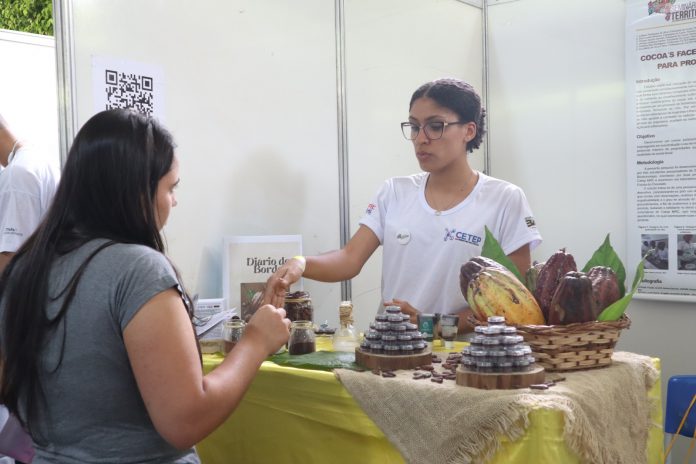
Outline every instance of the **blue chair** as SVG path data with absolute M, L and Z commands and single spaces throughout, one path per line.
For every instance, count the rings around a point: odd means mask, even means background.
M 695 437 L 696 421 L 696 375 L 678 375 L 670 377 L 667 387 L 667 393 L 665 417 L 664 431 L 668 434 L 679 434 L 689 438 Z M 672 437 L 665 454 L 668 456 L 676 437 Z

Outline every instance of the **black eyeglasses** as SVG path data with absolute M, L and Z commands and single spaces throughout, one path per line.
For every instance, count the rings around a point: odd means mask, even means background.
M 427 122 L 423 127 L 409 122 L 402 122 L 401 125 L 402 133 L 407 140 L 415 140 L 420 132 L 421 127 L 425 128 L 424 129 L 425 136 L 430 140 L 436 140 L 442 137 L 446 126 L 455 125 L 467 124 L 468 122 L 459 121 L 451 122 L 437 121 Z

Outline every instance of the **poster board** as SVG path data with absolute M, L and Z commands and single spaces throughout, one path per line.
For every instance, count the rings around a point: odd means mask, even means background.
M 224 297 L 230 308 L 236 308 L 241 319 L 247 322 L 258 307 L 261 300 L 267 279 L 283 264 L 294 256 L 302 255 L 302 235 L 273 235 L 271 236 L 227 236 L 224 240 L 223 265 L 223 289 Z
M 627 269 L 634 269 L 641 258 L 645 255 L 645 277 L 635 296 L 641 298 L 696 302 L 696 165 L 696 2 L 683 0 L 649 1 L 632 0 L 626 4 L 626 127 L 628 208 Z

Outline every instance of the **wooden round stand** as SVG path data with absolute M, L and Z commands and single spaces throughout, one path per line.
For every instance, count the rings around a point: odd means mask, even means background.
M 419 366 L 432 364 L 431 350 L 426 348 L 423 352 L 411 355 L 388 355 L 363 352 L 360 348 L 356 348 L 355 355 L 355 362 L 361 366 L 370 369 L 374 369 L 378 368 L 384 370 L 412 369 Z
M 499 373 L 484 373 L 471 371 L 460 365 L 457 369 L 456 374 L 456 383 L 459 385 L 482 389 L 505 389 L 524 388 L 534 384 L 544 383 L 545 378 L 545 372 L 543 367 L 539 366 L 535 366 L 531 370 L 523 372 Z

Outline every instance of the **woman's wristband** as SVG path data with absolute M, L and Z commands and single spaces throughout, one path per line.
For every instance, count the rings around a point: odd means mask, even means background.
M 302 273 L 304 273 L 306 266 L 306 259 L 305 257 L 301 255 L 298 255 L 291 258 L 296 260 L 299 262 Z

